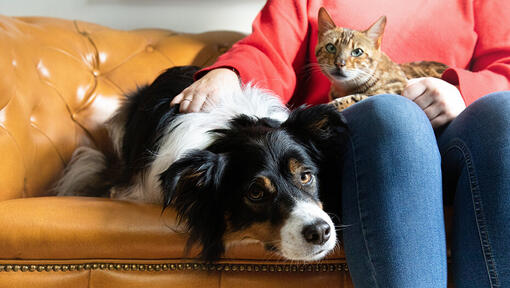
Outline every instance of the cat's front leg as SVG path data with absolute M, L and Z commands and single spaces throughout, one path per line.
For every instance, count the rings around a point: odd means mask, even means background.
M 349 95 L 335 99 L 328 103 L 333 105 L 338 109 L 336 110 L 341 111 L 358 102 L 369 97 L 369 96 L 361 94 L 351 94 L 353 95 Z

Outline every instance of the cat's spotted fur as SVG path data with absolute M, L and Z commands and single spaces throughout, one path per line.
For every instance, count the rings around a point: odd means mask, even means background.
M 384 15 L 365 31 L 359 31 L 341 27 L 337 27 L 325 9 L 321 8 L 318 15 L 319 39 L 315 52 L 318 63 L 322 71 L 331 81 L 330 100 L 340 111 L 370 96 L 381 94 L 401 94 L 406 86 L 408 79 L 423 77 L 435 77 L 439 78 L 447 66 L 441 63 L 430 61 L 426 61 L 398 64 L 392 61 L 380 48 L 386 20 Z

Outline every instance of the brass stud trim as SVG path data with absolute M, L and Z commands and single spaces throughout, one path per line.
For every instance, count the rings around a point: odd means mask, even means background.
M 226 264 L 222 263 L 208 264 L 194 262 L 196 263 L 174 263 L 152 264 L 138 264 L 98 263 L 70 264 L 0 264 L 0 272 L 66 272 L 71 271 L 94 270 L 139 271 L 164 272 L 165 271 L 214 271 L 237 272 L 255 272 L 278 273 L 284 272 L 288 273 L 305 272 L 348 272 L 347 264 L 343 263 L 329 264 Z

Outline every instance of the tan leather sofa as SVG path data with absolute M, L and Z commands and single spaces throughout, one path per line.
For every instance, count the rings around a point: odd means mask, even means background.
M 149 30 L 119 31 L 84 22 L 44 18 L 14 18 L 0 16 L 0 287 L 245 287 L 352 287 L 342 250 L 318 263 L 287 262 L 265 252 L 257 245 L 234 247 L 218 263 L 205 265 L 195 257 L 196 251 L 184 256 L 183 249 L 187 236 L 175 230 L 174 212 L 170 210 L 163 214 L 158 206 L 96 198 L 54 197 L 50 188 L 68 161 L 76 146 L 86 144 L 106 149 L 108 141 L 101 122 L 108 117 L 125 93 L 140 85 L 151 82 L 162 70 L 172 66 L 191 64 L 202 66 L 210 64 L 243 35 L 235 32 L 210 32 L 199 34 L 182 34 L 167 30 Z

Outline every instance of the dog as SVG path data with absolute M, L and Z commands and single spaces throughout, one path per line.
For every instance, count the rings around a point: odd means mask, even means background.
M 229 246 L 244 241 L 258 241 L 267 249 L 288 259 L 309 261 L 321 259 L 333 250 L 337 242 L 337 235 L 334 223 L 326 211 L 339 212 L 340 194 L 341 156 L 345 145 L 346 125 L 342 115 L 331 105 L 320 105 L 312 107 L 301 107 L 291 112 L 272 94 L 248 84 L 240 92 L 221 95 L 221 101 L 202 112 L 185 114 L 179 113 L 179 105 L 169 106 L 172 99 L 192 83 L 197 66 L 172 67 L 163 73 L 150 85 L 142 87 L 128 97 L 111 118 L 105 123 L 113 144 L 113 153 L 103 153 L 91 147 L 81 147 L 76 150 L 56 187 L 59 195 L 101 196 L 152 203 L 174 208 L 189 234 L 188 248 L 196 242 L 201 246 L 200 256 L 207 261 L 216 261 Z

